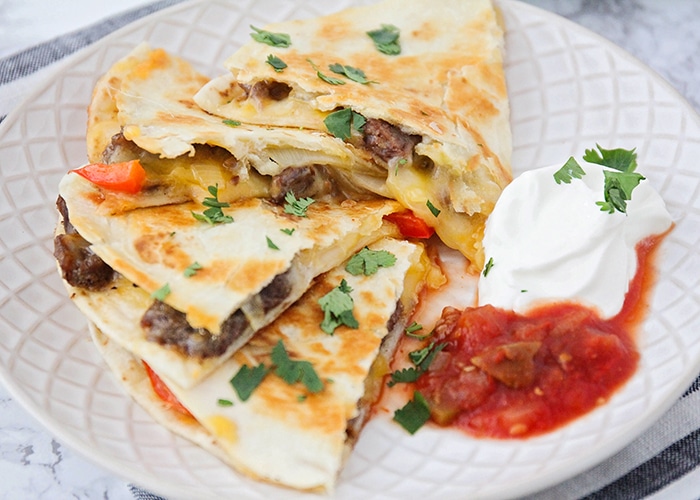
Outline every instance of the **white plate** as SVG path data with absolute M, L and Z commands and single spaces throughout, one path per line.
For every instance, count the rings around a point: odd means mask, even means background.
M 640 169 L 660 191 L 675 218 L 676 227 L 664 244 L 651 312 L 638 339 L 642 356 L 638 372 L 610 403 L 558 431 L 526 441 L 473 440 L 455 432 L 425 428 L 412 437 L 380 416 L 369 423 L 339 482 L 337 498 L 480 497 L 520 496 L 568 478 L 612 455 L 655 421 L 693 380 L 700 365 L 700 307 L 699 303 L 700 175 L 700 120 L 685 102 L 659 78 L 618 48 L 572 23 L 532 7 L 501 0 L 507 31 L 507 75 L 511 99 L 515 171 L 558 162 L 593 146 L 638 148 Z M 245 498 L 305 497 L 242 478 L 193 445 L 160 427 L 117 388 L 89 341 L 85 321 L 66 297 L 52 259 L 52 233 L 56 217 L 54 205 L 58 180 L 67 170 L 85 163 L 85 110 L 96 78 L 143 39 L 193 61 L 198 69 L 212 76 L 221 74 L 223 59 L 248 38 L 249 26 L 283 19 L 319 15 L 349 5 L 351 1 L 327 3 L 310 0 L 237 2 L 216 1 L 185 3 L 134 23 L 75 55 L 0 126 L 0 374 L 11 393 L 59 439 L 107 469 L 146 488 L 172 498 L 210 496 Z

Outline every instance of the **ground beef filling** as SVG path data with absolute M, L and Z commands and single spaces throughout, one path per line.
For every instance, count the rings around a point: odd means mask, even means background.
M 240 337 L 250 325 L 241 309 L 234 313 L 222 324 L 220 333 L 215 335 L 203 328 L 193 328 L 187 321 L 185 314 L 160 301 L 155 301 L 146 312 L 142 318 L 141 325 L 146 332 L 148 340 L 175 348 L 189 356 L 203 358 L 219 356 L 225 353 L 228 347 Z M 283 302 L 288 296 L 291 291 L 291 284 L 288 271 L 275 277 L 272 282 L 263 289 L 258 296 L 260 306 L 265 314 Z
M 272 179 L 270 194 L 272 201 L 278 204 L 284 203 L 285 196 L 290 192 L 294 193 L 295 197 L 299 198 L 310 197 L 317 200 L 325 196 L 337 196 L 336 188 L 328 168 L 320 165 L 310 165 L 312 166 L 290 167 L 286 168 Z
M 219 356 L 247 329 L 249 324 L 242 311 L 236 311 L 222 324 L 220 334 L 214 335 L 206 329 L 192 327 L 187 321 L 185 314 L 159 301 L 155 301 L 142 317 L 141 324 L 149 340 L 171 347 L 189 356 L 203 358 Z M 90 243 L 79 234 L 70 222 L 65 202 L 60 196 L 57 201 L 57 207 L 63 218 L 64 234 L 57 235 L 54 241 L 54 254 L 59 264 L 63 277 L 71 286 L 92 291 L 100 291 L 112 285 L 118 274 L 90 249 Z M 287 298 L 292 289 L 289 272 L 277 276 L 258 296 L 260 309 L 266 313 L 278 306 Z
M 217 335 L 213 335 L 208 330 L 201 328 L 193 328 L 187 321 L 185 314 L 160 301 L 156 300 L 144 314 L 141 320 L 141 325 L 144 329 L 148 340 L 175 348 L 187 356 L 203 358 L 218 356 L 222 355 L 235 339 L 239 337 L 248 327 L 248 323 L 242 311 L 238 310 L 227 319 L 221 326 L 221 332 Z
M 272 99 L 270 100 L 280 101 L 288 97 L 292 89 L 287 83 L 265 80 L 256 83 L 252 85 L 240 84 L 239 85 L 247 97 L 255 100 Z
M 59 197 L 56 204 L 58 209 L 62 216 L 64 233 L 57 235 L 54 239 L 54 255 L 59 265 L 63 278 L 72 286 L 93 291 L 101 290 L 107 287 L 114 281 L 116 274 L 105 262 L 91 250 L 90 245 L 75 229 L 70 222 L 66 205 L 62 197 Z
M 408 160 L 412 158 L 415 145 L 419 143 L 421 139 L 419 135 L 410 135 L 402 131 L 397 127 L 383 120 L 377 119 L 368 119 L 363 128 L 363 143 L 366 149 L 375 157 L 387 162 L 395 158 L 404 158 Z

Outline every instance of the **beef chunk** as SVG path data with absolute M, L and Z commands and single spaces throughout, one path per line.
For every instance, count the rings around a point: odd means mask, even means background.
M 283 302 L 289 295 L 292 289 L 292 285 L 290 271 L 285 272 L 285 273 L 277 275 L 270 284 L 269 284 L 261 291 L 259 295 L 263 311 L 266 313 L 273 309 Z
M 412 158 L 414 146 L 420 141 L 420 137 L 416 135 L 410 135 L 403 132 L 397 127 L 379 119 L 368 119 L 363 128 L 363 139 L 365 147 L 376 157 L 386 162 L 394 158 Z
M 72 286 L 93 291 L 100 290 L 110 285 L 114 279 L 116 275 L 112 268 L 108 265 L 90 249 L 90 244 L 77 233 L 57 235 L 54 240 L 54 255 L 58 262 L 64 279 Z
M 73 234 L 77 232 L 73 226 L 70 222 L 68 210 L 65 200 L 59 195 L 56 202 L 56 206 L 60 214 L 62 219 L 62 223 L 64 230 L 65 234 Z
M 221 331 L 217 336 L 203 328 L 194 328 L 188 323 L 185 314 L 160 301 L 154 301 L 150 308 L 145 312 L 141 320 L 141 326 L 146 330 L 148 340 L 172 347 L 189 356 L 203 358 L 213 357 L 222 355 L 226 350 L 245 330 L 248 326 L 248 322 L 242 311 L 238 310 L 227 319 L 221 326 Z
M 108 164 L 134 160 L 140 158 L 144 151 L 134 143 L 126 139 L 122 133 L 118 133 L 112 137 L 110 144 L 105 149 L 102 154 L 102 162 Z
M 72 286 L 93 291 L 100 290 L 110 285 L 117 275 L 105 262 L 90 249 L 90 243 L 79 234 L 70 222 L 68 209 L 64 199 L 59 196 L 56 203 L 57 208 L 62 218 L 62 222 L 65 234 L 57 235 L 54 239 L 54 255 L 60 267 L 63 278 Z
M 283 82 L 269 81 L 266 80 L 257 82 L 253 85 L 241 85 L 247 96 L 247 97 L 259 100 L 265 98 L 277 101 L 280 101 L 288 97 L 292 89 L 290 86 Z
M 285 168 L 282 172 L 273 178 L 270 192 L 270 196 L 274 203 L 282 204 L 287 193 L 292 191 L 297 198 L 308 197 L 319 198 L 325 195 L 334 193 L 335 188 L 330 173 L 326 167 L 318 165 L 295 167 Z

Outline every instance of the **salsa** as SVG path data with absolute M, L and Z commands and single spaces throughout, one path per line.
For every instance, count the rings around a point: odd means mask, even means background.
M 622 309 L 615 317 L 605 320 L 600 318 L 595 311 L 575 303 L 556 303 L 540 307 L 523 315 L 490 306 L 472 307 L 461 310 L 446 308 L 435 328 L 431 342 L 445 344 L 425 372 L 416 380 L 416 390 L 422 394 L 429 406 L 432 420 L 440 425 L 452 425 L 478 437 L 502 438 L 527 437 L 550 431 L 588 412 L 607 401 L 635 372 L 639 358 L 634 339 L 634 326 L 640 322 L 645 308 L 644 299 L 651 277 L 650 257 L 661 238 L 647 238 L 637 248 L 639 266 Z

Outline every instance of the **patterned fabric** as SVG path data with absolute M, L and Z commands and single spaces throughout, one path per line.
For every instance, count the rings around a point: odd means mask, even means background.
M 700 376 L 673 407 L 640 437 L 613 457 L 580 475 L 528 498 L 540 500 L 581 499 L 637 499 L 652 495 L 690 473 L 700 475 L 700 382 Z M 183 0 L 160 0 L 141 8 L 132 10 L 81 30 L 51 40 L 0 60 L 0 122 L 32 85 L 45 77 L 52 64 L 135 20 L 164 8 L 178 3 Z M 160 497 L 133 485 L 128 486 L 137 500 L 165 500 Z

